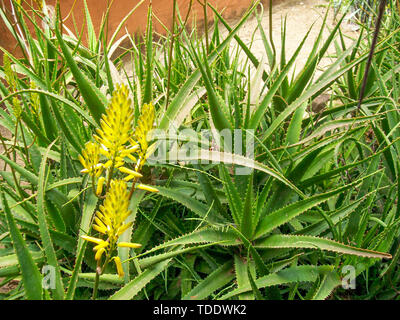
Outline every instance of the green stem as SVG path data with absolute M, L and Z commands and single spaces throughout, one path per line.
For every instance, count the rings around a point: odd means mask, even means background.
M 31 164 L 31 162 L 30 161 L 28 149 L 26 141 L 25 136 L 22 125 L 22 121 L 20 119 L 17 124 L 17 125 L 19 124 L 21 128 L 21 134 L 24 145 L 24 149 L 25 153 L 26 161 L 29 167 Z
M 94 288 L 92 298 L 92 300 L 96 300 L 97 296 L 100 279 L 100 277 L 104 272 L 110 260 L 110 252 L 111 252 L 115 249 L 110 249 L 110 250 L 107 255 L 105 261 L 103 265 L 103 267 L 100 267 L 100 258 L 97 264 L 96 270 L 96 274 Z
M 97 296 L 99 283 L 101 271 L 100 268 L 100 259 L 97 264 L 96 271 L 96 275 L 95 280 L 93 293 L 92 298 L 92 300 L 96 300 Z
M 92 300 L 96 300 L 98 289 L 99 282 L 100 276 L 98 272 L 96 272 L 96 275 L 94 289 L 92 299 Z
M 208 25 L 208 16 L 207 12 L 208 2 L 209 1 L 205 0 L 203 5 L 204 15 L 205 32 L 206 44 L 206 48 L 207 56 L 209 53 L 209 42 Z
M 169 102 L 170 90 L 171 74 L 172 66 L 172 57 L 174 44 L 175 38 L 175 33 L 176 13 L 176 0 L 174 0 L 173 4 L 172 23 L 171 41 L 169 49 L 168 64 L 167 86 L 166 103 L 166 110 L 167 110 Z
M 272 9 L 273 7 L 272 0 L 269 0 L 269 35 L 271 46 L 273 51 L 274 61 L 273 59 L 273 64 L 271 67 L 271 71 L 274 67 L 276 62 L 275 63 L 276 55 L 276 50 L 273 39 L 273 32 L 272 27 L 273 29 L 272 16 Z

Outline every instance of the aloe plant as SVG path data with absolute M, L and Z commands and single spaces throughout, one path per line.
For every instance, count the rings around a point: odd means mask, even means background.
M 341 18 L 324 41 L 322 36 L 327 15 L 304 68 L 294 76 L 293 66 L 303 48 L 303 40 L 292 57 L 287 58 L 285 49 L 286 35 L 283 31 L 282 52 L 276 53 L 274 45 L 261 26 L 260 4 L 256 2 L 233 27 L 207 2 L 214 15 L 214 26 L 207 40 L 186 29 L 187 19 L 177 13 L 175 29 L 157 41 L 153 37 L 153 10 L 149 8 L 146 34 L 142 37 L 127 35 L 117 39 L 126 17 L 108 41 L 105 33 L 106 17 L 97 35 L 85 4 L 87 43 L 61 25 L 58 10 L 53 18 L 45 6 L 31 15 L 15 1 L 19 30 L 0 8 L 0 15 L 22 46 L 24 58 L 18 59 L 6 51 L 0 75 L 7 85 L 0 83 L 0 124 L 10 132 L 11 137 L 1 136 L 2 152 L 0 234 L 0 285 L 21 276 L 22 284 L 2 297 L 6 298 L 51 299 L 89 299 L 93 290 L 103 299 L 324 299 L 340 292 L 342 265 L 354 265 L 358 276 L 384 266 L 383 274 L 399 276 L 395 262 L 388 262 L 392 253 L 396 262 L 400 251 L 392 246 L 398 241 L 398 140 L 395 108 L 398 95 L 395 70 L 397 58 L 395 33 L 390 33 L 391 23 L 398 25 L 398 14 L 383 23 L 386 32 L 379 41 L 362 113 L 356 113 L 358 83 L 368 57 L 368 46 L 363 37 L 367 30 L 347 49 L 341 40 Z M 175 162 L 148 163 L 141 168 L 141 178 L 158 189 L 159 193 L 147 194 L 138 189 L 130 195 L 128 229 L 120 237 L 121 243 L 138 242 L 134 249 L 122 246 L 112 252 L 122 264 L 105 264 L 99 275 L 95 257 L 82 237 L 102 227 L 100 223 L 92 230 L 95 213 L 102 212 L 102 189 L 79 171 L 89 170 L 85 161 L 79 161 L 93 135 L 106 130 L 104 114 L 111 97 L 123 82 L 132 102 L 126 106 L 133 115 L 133 126 L 141 126 L 140 114 L 151 101 L 155 108 L 155 127 L 175 139 L 180 147 L 189 141 L 201 145 L 203 129 L 212 133 L 213 149 L 195 155 L 180 154 Z M 259 62 L 238 32 L 251 16 L 257 19 L 268 63 Z M 254 141 L 254 153 L 236 154 L 215 131 L 225 129 L 246 150 L 246 137 Z M 332 44 L 336 44 L 337 58 L 319 76 L 315 76 L 319 63 Z M 324 110 L 317 114 L 310 107 L 312 100 L 324 92 L 332 95 Z M 40 283 L 46 276 L 41 267 L 54 266 L 55 288 L 43 288 Z M 133 47 L 118 56 L 115 49 L 127 38 Z M 387 277 L 383 285 L 374 284 L 375 292 L 386 289 Z M 34 35 L 27 29 L 27 20 L 34 24 Z M 49 23 L 43 29 L 38 22 L 45 18 Z M 134 14 L 141 1 L 127 15 Z M 222 36 L 222 27 L 228 31 L 227 36 Z M 128 170 L 133 164 L 132 159 L 127 162 Z M 128 187 L 134 190 L 136 179 Z M 243 168 L 247 174 L 237 174 Z

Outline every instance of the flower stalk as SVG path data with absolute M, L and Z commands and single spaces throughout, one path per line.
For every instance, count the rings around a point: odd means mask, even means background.
M 125 222 L 131 213 L 129 206 L 130 200 L 136 188 L 150 192 L 159 192 L 156 188 L 139 183 L 139 179 L 143 177 L 141 171 L 153 148 L 149 143 L 151 139 L 150 133 L 154 126 L 155 112 L 153 104 L 143 104 L 137 127 L 134 129 L 134 113 L 127 86 L 118 84 L 109 105 L 100 121 L 100 127 L 93 136 L 94 140 L 87 143 L 79 158 L 83 168 L 80 173 L 91 175 L 93 193 L 103 201 L 95 215 L 92 227 L 99 235 L 95 237 L 87 235 L 81 237 L 85 240 L 94 244 L 95 259 L 97 262 L 95 283 L 92 298 L 96 299 L 101 276 L 110 262 L 114 261 L 117 273 L 120 277 L 124 276 L 121 259 L 117 255 L 117 247 L 134 248 L 142 247 L 139 243 L 119 242 L 120 236 L 132 226 L 133 222 Z M 128 182 L 132 182 L 132 188 L 128 192 Z

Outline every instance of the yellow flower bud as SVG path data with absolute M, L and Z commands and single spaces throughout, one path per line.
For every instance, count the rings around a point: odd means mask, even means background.
M 101 177 L 98 181 L 96 192 L 96 193 L 99 197 L 101 195 L 103 190 L 103 186 L 105 182 L 105 178 L 103 177 Z
M 134 177 L 139 178 L 143 177 L 142 174 L 139 173 L 133 170 L 129 169 L 125 167 L 121 167 L 117 169 L 121 170 L 120 171 Z
M 122 247 L 135 248 L 133 249 L 137 248 L 139 248 L 143 245 L 137 243 L 121 242 L 119 244 L 118 242 L 118 247 Z
M 159 192 L 159 190 L 153 187 L 146 185 L 142 184 L 138 184 L 136 187 L 139 189 L 151 192 Z
M 105 251 L 105 248 L 101 248 L 98 250 L 97 251 L 95 255 L 95 259 L 96 261 L 100 260 L 102 256 Z
M 123 277 L 124 275 L 124 273 L 121 261 L 119 257 L 114 257 L 113 259 L 116 265 L 118 275 L 120 276 L 118 277 Z

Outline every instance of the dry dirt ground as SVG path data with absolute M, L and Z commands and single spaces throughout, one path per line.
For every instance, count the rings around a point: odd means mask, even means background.
M 273 36 L 277 52 L 281 51 L 281 25 L 283 17 L 287 17 L 286 49 L 288 59 L 294 53 L 297 47 L 313 23 L 315 23 L 296 62 L 296 70 L 298 71 L 305 63 L 314 42 L 319 32 L 323 17 L 327 9 L 328 2 L 324 0 L 285 0 L 285 1 L 275 4 L 273 8 Z M 257 20 L 253 17 L 244 26 L 238 34 L 246 44 L 250 44 L 254 31 L 257 27 Z M 252 45 L 252 51 L 258 59 L 262 59 L 266 62 L 264 46 L 258 31 L 254 37 L 254 41 Z M 352 31 L 353 26 L 344 22 L 343 30 L 348 37 L 355 37 L 356 33 Z M 266 33 L 268 34 L 269 21 L 267 8 L 265 8 L 262 24 Z M 0 126 L 0 134 L 4 137 L 10 138 L 10 132 Z M 328 17 L 328 25 L 331 29 L 334 24 L 332 9 Z M 330 60 L 325 58 L 321 63 L 322 67 L 328 65 Z M 0 293 L 9 290 L 10 286 L 0 288 Z M 0 144 L 0 154 L 4 151 Z M 328 32 L 326 31 L 323 37 L 327 37 Z M 350 42 L 353 40 L 349 39 L 346 41 Z M 331 47 L 330 52 L 334 52 Z
M 318 36 L 326 12 L 330 1 L 324 0 L 284 0 L 274 5 L 272 11 L 272 20 L 273 40 L 276 48 L 276 52 L 280 55 L 281 48 L 282 24 L 286 16 L 286 60 L 290 59 L 309 30 L 312 25 L 312 28 L 306 41 L 295 63 L 296 68 L 294 69 L 296 74 L 304 66 L 306 62 L 315 40 Z M 251 44 L 253 34 L 257 27 L 258 23 L 256 18 L 252 18 L 242 28 L 238 34 L 247 45 Z M 263 59 L 266 64 L 267 59 L 262 39 L 259 30 L 255 33 L 251 51 L 259 60 Z M 354 30 L 354 25 L 348 22 L 345 17 L 345 21 L 342 25 L 342 30 L 346 37 L 345 41 L 347 44 L 352 43 L 357 34 Z M 334 10 L 330 7 L 327 20 L 327 27 L 323 34 L 323 39 L 327 38 L 331 29 L 335 26 L 334 15 Z M 264 13 L 262 21 L 262 26 L 268 38 L 269 35 L 269 17 L 267 1 L 264 1 Z M 332 60 L 328 58 L 323 58 L 320 64 L 321 68 L 326 67 Z M 333 54 L 335 51 L 332 45 L 327 53 Z

